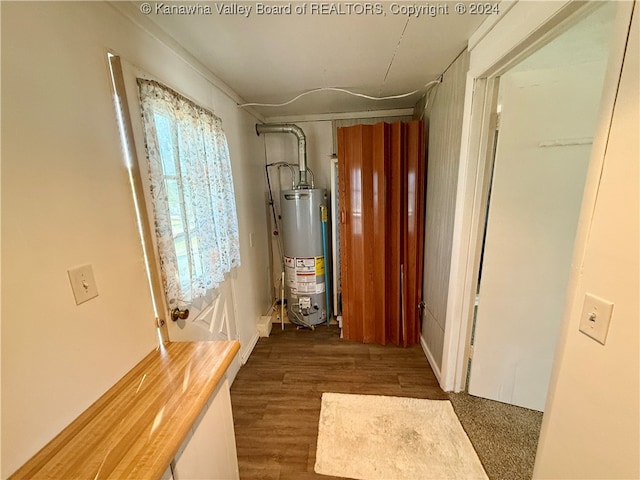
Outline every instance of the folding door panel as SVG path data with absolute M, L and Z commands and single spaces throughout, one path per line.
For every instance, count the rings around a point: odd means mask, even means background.
M 404 277 L 407 282 L 403 284 L 405 293 L 403 346 L 407 346 L 419 342 L 421 319 L 421 310 L 419 306 L 422 295 L 423 271 L 424 213 L 424 133 L 422 122 L 413 121 L 403 125 L 404 157 L 405 172 L 404 176 L 405 184 L 405 214 L 406 226 L 403 230 L 405 236 L 404 241 Z
M 422 255 L 423 169 L 422 122 L 411 122 L 408 126 L 398 122 L 394 124 L 361 125 L 338 128 L 338 166 L 341 180 L 339 185 L 340 207 L 344 337 L 365 342 L 392 343 L 405 346 L 418 342 L 420 322 L 418 308 L 422 282 Z M 416 157 L 407 160 L 407 154 Z
M 375 333 L 373 340 L 381 344 L 386 344 L 388 337 L 387 328 L 390 308 L 394 305 L 398 305 L 396 299 L 388 295 L 387 274 L 388 259 L 386 254 L 389 250 L 388 219 L 387 190 L 386 183 L 388 179 L 389 164 L 386 160 L 389 155 L 389 131 L 386 124 L 380 123 L 372 127 L 373 133 L 372 172 L 372 183 L 373 189 L 372 193 L 370 215 L 373 221 L 373 232 L 372 241 L 368 246 L 368 254 L 373 273 L 373 296 L 372 300 L 376 314 L 372 318 L 375 323 L 372 327 Z
M 352 127 L 339 129 L 339 157 L 349 161 L 339 161 L 341 184 L 340 191 L 341 219 L 343 232 L 341 236 L 342 248 L 343 320 L 345 338 L 360 340 L 367 343 L 379 340 L 378 326 L 380 322 L 379 315 L 379 286 L 374 279 L 379 272 L 372 251 L 380 247 L 381 238 L 375 234 L 383 230 L 374 216 L 374 194 L 379 186 L 374 183 L 374 142 L 373 127 L 359 125 Z
M 341 246 L 341 254 L 343 298 L 343 333 L 345 339 L 364 339 L 363 323 L 365 302 L 364 296 L 356 293 L 363 289 L 364 271 L 363 245 L 364 241 L 362 219 L 362 187 L 363 127 L 357 126 L 348 129 L 342 128 L 338 129 L 339 161 L 338 165 L 340 182 L 339 189 L 340 196 Z M 362 282 L 361 286 L 357 284 L 358 277 Z
M 388 247 L 384 254 L 387 260 L 386 271 L 386 294 L 389 300 L 386 312 L 387 333 L 389 340 L 396 345 L 402 345 L 402 332 L 401 323 L 403 311 L 403 297 L 401 293 L 402 252 L 404 221 L 402 213 L 403 209 L 404 169 L 402 157 L 403 153 L 402 136 L 402 125 L 399 121 L 390 125 L 385 125 L 389 131 L 389 141 L 390 145 L 387 160 L 389 167 L 389 176 L 387 182 L 387 192 L 389 209 L 387 221 Z
M 377 263 L 374 253 L 378 248 L 384 248 L 384 227 L 379 224 L 372 211 L 380 209 L 379 203 L 374 206 L 374 199 L 379 200 L 379 185 L 374 182 L 374 166 L 381 161 L 377 152 L 374 156 L 374 142 L 380 142 L 379 138 L 374 141 L 373 126 L 357 126 L 339 129 L 339 157 L 349 161 L 339 161 L 340 177 L 340 214 L 342 233 L 341 238 L 344 338 L 355 339 L 368 343 L 376 341 L 384 343 L 384 309 L 380 310 L 381 291 L 385 286 L 375 279 L 384 272 Z

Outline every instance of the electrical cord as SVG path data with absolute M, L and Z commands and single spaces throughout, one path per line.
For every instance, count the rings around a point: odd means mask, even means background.
M 265 165 L 265 169 L 269 193 L 269 197 L 270 205 L 272 210 L 274 222 L 274 226 L 277 233 L 277 244 L 280 255 L 281 270 L 284 271 L 284 255 L 281 237 L 280 234 L 280 224 L 278 220 L 278 216 L 275 209 L 275 203 L 273 199 L 271 183 L 270 180 L 269 167 L 276 166 L 279 168 L 282 166 L 292 167 L 290 165 L 284 162 L 278 162 Z
M 278 230 L 278 224 L 277 219 L 272 192 L 271 184 L 269 175 L 269 171 L 268 169 L 271 164 L 266 164 L 265 167 L 266 177 L 268 189 L 269 197 L 269 204 L 271 207 L 272 212 L 274 221 L 274 225 Z
M 277 104 L 273 103 L 250 103 L 238 104 L 239 107 L 243 108 L 251 106 L 274 107 L 281 107 L 286 106 L 294 102 L 307 95 L 323 91 L 335 91 L 367 99 L 376 101 L 398 99 L 410 96 L 420 92 L 425 89 L 426 89 L 435 84 L 441 83 L 442 79 L 440 76 L 438 79 L 427 83 L 425 86 L 420 89 L 415 90 L 411 92 L 400 94 L 380 97 L 372 96 L 351 91 L 347 89 L 335 87 L 322 87 L 310 90 L 302 93 L 293 98 L 289 101 Z

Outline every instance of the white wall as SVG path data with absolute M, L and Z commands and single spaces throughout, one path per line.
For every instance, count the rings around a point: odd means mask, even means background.
M 465 92 L 466 73 L 469 65 L 469 55 L 465 50 L 443 75 L 443 82 L 435 86 L 429 97 L 425 119 L 428 137 L 427 146 L 427 169 L 425 223 L 423 298 L 426 306 L 422 323 L 422 340 L 433 368 L 439 377 L 442 358 L 446 317 L 454 217 L 462 127 L 462 120 Z
M 2 478 L 10 474 L 80 413 L 157 344 L 153 315 L 125 165 L 122 156 L 112 100 L 106 53 L 108 49 L 214 110 L 222 119 L 228 138 L 233 166 L 241 240 L 242 265 L 236 273 L 240 341 L 246 345 L 255 334 L 255 321 L 269 304 L 264 282 L 267 276 L 267 234 L 264 213 L 263 175 L 264 151 L 253 130 L 254 120 L 178 55 L 104 3 L 2 3 L 2 297 L 12 302 L 2 302 Z M 68 282 L 66 269 L 84 263 L 92 263 L 100 296 L 76 307 Z M 254 233 L 254 248 L 249 249 L 249 233 Z
M 583 239 L 577 245 L 571 279 L 571 292 L 567 299 L 563 330 L 559 343 L 541 434 L 533 478 L 608 478 L 640 478 L 640 412 L 639 322 L 640 262 L 639 253 L 640 185 L 638 132 L 639 128 L 639 44 L 637 4 L 604 160 L 600 171 L 600 162 L 592 162 L 598 167 L 590 171 L 578 234 Z M 606 345 L 601 345 L 578 331 L 585 293 L 591 293 L 614 302 L 614 309 Z

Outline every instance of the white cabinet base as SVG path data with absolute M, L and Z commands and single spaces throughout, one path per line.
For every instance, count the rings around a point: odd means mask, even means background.
M 210 399 L 197 422 L 195 423 L 189 436 L 185 441 L 172 464 L 174 480 L 202 480 L 206 479 L 217 480 L 239 480 L 239 475 L 229 385 L 226 378 L 219 386 Z

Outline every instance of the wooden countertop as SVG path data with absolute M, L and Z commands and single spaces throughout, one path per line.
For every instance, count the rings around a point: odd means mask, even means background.
M 215 342 L 172 342 L 150 353 L 100 398 L 9 478 L 14 479 L 160 479 L 173 459 L 205 405 L 221 380 L 240 347 L 237 341 Z

